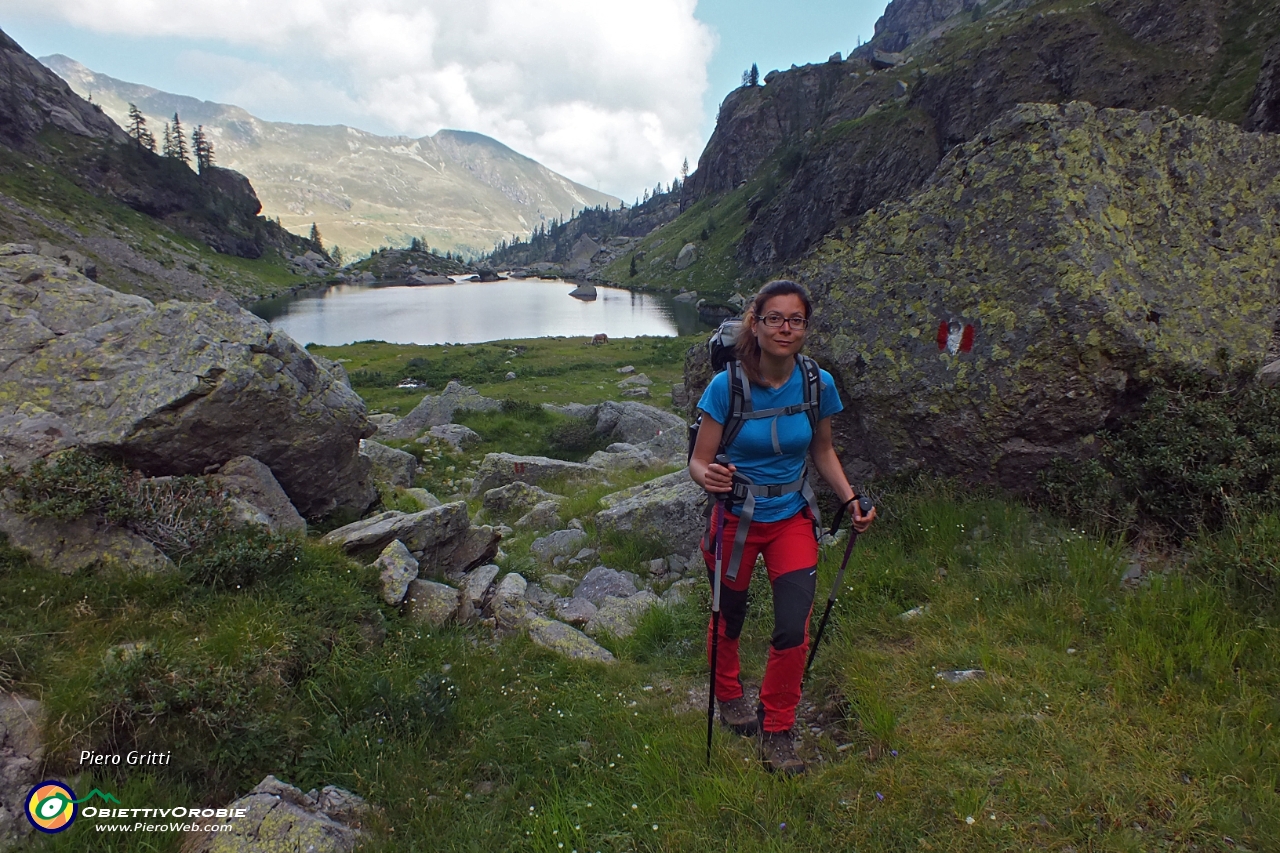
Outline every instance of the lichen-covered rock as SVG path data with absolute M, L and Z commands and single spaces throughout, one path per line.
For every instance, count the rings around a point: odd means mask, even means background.
M 443 502 L 437 497 L 426 489 L 418 488 L 406 488 L 404 493 L 416 500 L 423 509 L 429 509 L 441 506 Z
M 7 851 L 33 830 L 25 811 L 25 797 L 29 790 L 43 779 L 42 773 L 44 746 L 40 735 L 41 705 L 38 701 L 8 693 L 0 693 L 0 849 Z
M 392 448 L 370 439 L 361 439 L 358 452 L 371 463 L 371 476 L 377 481 L 404 488 L 410 487 L 418 468 L 417 460 L 413 455 L 401 450 Z
M 418 579 L 409 583 L 404 602 L 404 614 L 411 621 L 435 627 L 443 625 L 453 618 L 458 611 L 460 600 L 459 590 L 441 583 Z
M 227 300 L 215 303 L 151 302 L 104 288 L 56 261 L 36 254 L 0 256 L 0 421 L 18 428 L 0 433 L 0 455 L 20 469 L 54 449 L 76 445 L 110 455 L 149 475 L 204 474 L 239 456 L 251 456 L 269 467 L 296 507 L 306 517 L 322 516 L 340 508 L 363 512 L 376 497 L 356 445 L 371 431 L 361 399 L 287 336 Z M 39 421 L 40 434 L 31 432 L 32 420 Z
M 449 544 L 447 548 L 438 549 L 432 554 L 424 553 L 423 560 L 429 563 L 433 574 L 456 579 L 472 569 L 492 561 L 499 552 L 502 535 L 490 525 L 471 525 L 458 541 Z
M 527 580 L 518 573 L 512 572 L 504 576 L 495 590 L 486 608 L 490 615 L 496 615 L 504 608 L 524 599 L 528 584 Z
M 596 515 L 598 529 L 633 533 L 662 542 L 673 551 L 688 552 L 696 546 L 706 528 L 703 515 L 706 493 L 689 476 L 686 469 L 656 479 L 637 487 L 607 496 L 605 501 L 610 506 Z
M 152 543 L 133 533 L 108 523 L 85 517 L 67 521 L 22 515 L 0 507 L 0 533 L 6 534 L 10 545 L 27 552 L 39 563 L 63 574 L 70 574 L 93 567 L 116 571 L 156 574 L 176 570 L 173 562 Z
M 228 811 L 246 810 L 246 816 L 218 821 L 232 825 L 230 830 L 190 835 L 183 846 L 183 853 L 306 853 L 351 853 L 362 835 L 361 823 L 369 808 L 360 797 L 332 786 L 308 794 L 269 775 L 247 795 L 230 804 Z
M 609 651 L 581 632 L 566 624 L 539 616 L 530 616 L 525 619 L 524 623 L 531 641 L 537 645 L 547 648 L 571 659 L 609 663 L 613 663 L 616 659 Z
M 914 468 L 975 476 L 1024 489 L 1049 458 L 1081 454 L 1081 442 L 1120 412 L 1132 407 L 1145 377 L 1172 368 L 1215 369 L 1223 357 L 1230 364 L 1263 359 L 1277 313 L 1275 274 L 1280 257 L 1280 138 L 1168 110 L 1137 112 L 1070 105 L 1020 105 L 949 155 L 925 187 L 906 203 L 886 203 L 865 216 L 856 238 L 831 237 L 806 262 L 800 278 L 810 283 L 815 303 L 813 355 L 835 375 L 851 417 L 837 418 L 837 445 L 856 476 Z
M 479 610 L 485 602 L 489 591 L 500 569 L 497 565 L 489 564 L 477 567 L 465 576 L 462 582 L 463 595 L 471 604 L 474 609 Z
M 489 490 L 516 482 L 524 482 L 532 485 L 552 479 L 582 481 L 598 478 L 602 472 L 587 465 L 544 457 L 515 455 L 506 453 L 492 453 L 485 456 L 474 478 L 470 497 L 479 497 Z
M 534 540 L 530 546 L 530 551 L 540 559 L 544 561 L 551 561 L 554 557 L 570 555 L 576 553 L 588 537 L 584 531 L 575 529 L 565 529 L 552 532 L 546 536 Z
M 544 501 L 554 501 L 563 500 L 562 496 L 554 494 L 524 482 L 517 481 L 483 492 L 482 505 L 486 512 L 498 517 L 514 513 L 524 513 L 534 506 Z
M 650 591 L 645 590 L 624 598 L 607 596 L 600 602 L 596 613 L 585 626 L 584 630 L 590 637 L 607 634 L 620 638 L 630 636 L 634 631 L 638 622 L 648 610 L 661 602 L 660 598 Z
M 524 515 L 519 518 L 515 523 L 516 529 L 545 530 L 558 526 L 560 522 L 560 502 L 556 500 L 547 500 L 538 503 Z
M 666 460 L 660 458 L 648 449 L 620 443 L 613 443 L 604 450 L 595 452 L 586 460 L 586 464 L 608 470 L 637 470 L 665 464 Z
M 306 523 L 266 465 L 251 457 L 241 456 L 230 460 L 221 467 L 214 479 L 229 496 L 243 501 L 259 510 L 267 519 L 270 527 L 274 532 L 306 535 Z
M 430 427 L 427 433 L 418 441 L 427 441 L 427 436 L 450 445 L 453 449 L 459 451 L 479 443 L 483 440 L 479 434 L 464 425 L 450 423 Z
M 614 442 L 636 445 L 646 445 L 661 434 L 671 431 L 684 438 L 686 427 L 684 419 L 679 415 L 641 403 L 629 401 L 605 401 L 596 408 L 596 432 L 609 438 Z
M 541 583 L 544 587 L 553 591 L 560 595 L 565 596 L 570 595 L 578 583 L 574 578 L 563 574 L 554 573 L 541 576 Z
M 375 561 L 375 565 L 379 570 L 382 598 L 388 605 L 399 606 L 405 598 L 410 583 L 417 578 L 419 571 L 418 562 L 402 542 L 395 540 L 386 547 Z
M 603 566 L 596 566 L 588 572 L 578 584 L 574 591 L 574 597 L 585 599 L 599 607 L 606 597 L 623 598 L 633 596 L 638 588 L 636 576 L 629 572 L 622 572 Z
M 597 613 L 598 607 L 586 598 L 575 597 L 571 598 L 560 598 L 553 603 L 554 616 L 561 621 L 579 628 L 585 626 Z
M 451 423 L 456 412 L 462 410 L 493 411 L 501 408 L 501 402 L 481 396 L 474 389 L 451 380 L 440 395 L 428 395 L 407 415 L 395 423 L 380 429 L 381 434 L 391 438 L 404 439 L 413 438 L 427 428 Z
M 436 550 L 444 543 L 454 541 L 464 534 L 470 524 L 466 504 L 460 501 L 415 513 L 406 514 L 398 511 L 387 511 L 333 530 L 322 538 L 321 543 L 339 545 L 348 555 L 373 558 L 393 540 L 401 540 L 411 552 L 419 553 Z

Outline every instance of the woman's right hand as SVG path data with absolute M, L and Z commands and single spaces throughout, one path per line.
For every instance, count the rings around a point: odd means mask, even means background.
M 712 461 L 707 467 L 703 484 L 705 491 L 716 494 L 731 492 L 733 484 L 733 474 L 736 470 L 736 466 L 731 463 L 727 466 Z

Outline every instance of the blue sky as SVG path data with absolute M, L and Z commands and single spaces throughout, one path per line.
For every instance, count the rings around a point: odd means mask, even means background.
M 695 15 L 714 29 L 719 36 L 719 47 L 713 55 L 708 70 L 709 83 L 704 141 L 714 126 L 716 110 L 726 94 L 739 84 L 742 71 L 757 63 L 762 78 L 769 70 L 824 61 L 838 50 L 845 57 L 859 42 L 871 39 L 875 22 L 883 12 L 887 2 L 870 2 L 822 0 L 782 3 L 763 0 L 699 0 Z
M 752 0 L 476 0 L 208 0 L 198 5 L 181 0 L 0 0 L 0 26 L 32 55 L 63 54 L 114 77 L 204 99 L 237 104 L 264 119 L 325 124 L 343 123 L 379 133 L 428 134 L 445 127 L 484 132 L 574 179 L 628 199 L 676 174 L 683 157 L 694 165 L 714 125 L 718 105 L 754 61 L 761 71 L 826 60 L 835 51 L 845 54 L 870 37 L 886 0 L 809 0 L 784 4 Z

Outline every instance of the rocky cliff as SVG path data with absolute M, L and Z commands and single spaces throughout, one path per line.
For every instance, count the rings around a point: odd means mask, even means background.
M 762 185 L 751 201 L 737 257 L 745 270 L 775 269 L 799 257 L 836 226 L 851 222 L 883 200 L 904 198 L 920 186 L 946 154 L 1017 103 L 1084 100 L 1098 106 L 1148 109 L 1162 104 L 1231 121 L 1262 122 L 1275 90 L 1257 83 L 1264 49 L 1280 32 L 1267 4 L 1242 0 L 1212 2 L 1120 0 L 1074 5 L 1027 3 L 984 4 L 978 16 L 970 0 L 894 0 L 876 30 L 885 46 L 905 50 L 899 66 L 885 68 L 862 50 L 849 59 L 767 74 L 764 87 L 744 87 L 730 94 L 722 105 L 716 129 L 685 187 L 685 206 L 722 196 L 755 179 Z

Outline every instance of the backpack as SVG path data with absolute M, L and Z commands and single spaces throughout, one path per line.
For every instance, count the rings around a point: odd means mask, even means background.
M 752 404 L 750 384 L 739 362 L 732 357 L 736 337 L 741 328 L 741 320 L 731 320 L 723 322 L 707 343 L 714 370 L 727 369 L 730 389 L 730 404 L 718 453 L 724 452 L 736 438 L 747 420 L 784 416 L 804 412 L 809 420 L 812 431 L 816 432 L 821 403 L 821 378 L 817 363 L 807 355 L 797 354 L 796 358 L 804 373 L 803 401 L 799 404 L 756 411 Z M 742 474 L 735 475 L 734 489 L 726 503 L 726 509 L 741 504 L 738 527 L 725 576 L 731 580 L 736 579 L 745 539 L 754 513 L 755 499 L 759 496 L 775 497 L 798 491 L 802 493 L 810 509 L 816 537 L 820 534 L 819 510 L 808 476 L 807 463 L 799 479 L 789 484 L 754 484 Z M 702 545 L 707 551 L 714 551 L 712 520 L 716 500 L 709 495 L 706 511 L 707 526 Z M 688 459 L 692 456 L 702 418 L 701 412 L 689 428 Z M 776 428 L 773 436 L 775 449 L 779 452 Z

